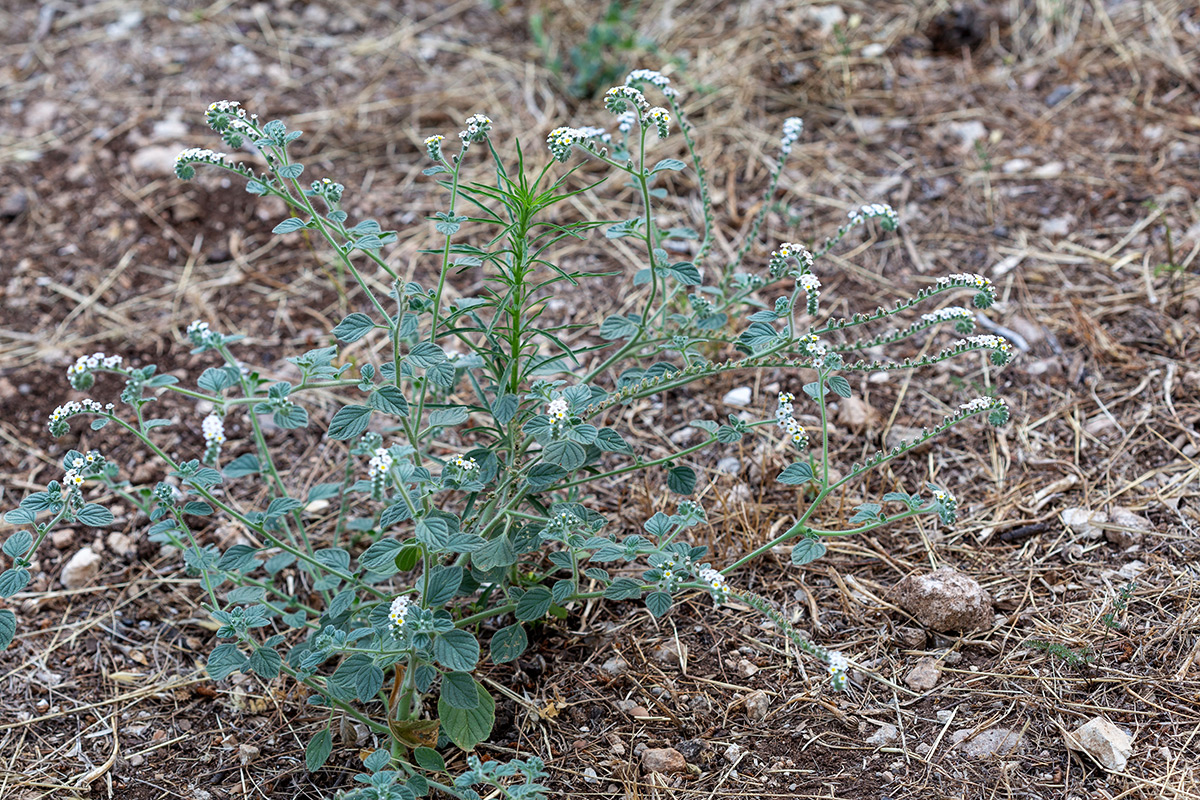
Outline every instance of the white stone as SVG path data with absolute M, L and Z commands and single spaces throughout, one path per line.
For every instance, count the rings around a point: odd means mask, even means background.
M 746 713 L 748 718 L 754 722 L 760 722 L 765 719 L 769 710 L 769 699 L 765 691 L 757 690 L 748 695 L 745 700 Z
M 1081 507 L 1071 507 L 1063 510 L 1060 516 L 1064 524 L 1075 533 L 1094 539 L 1102 536 L 1103 532 L 1099 526 L 1107 521 L 1107 515 L 1102 512 L 1094 512 Z
M 899 730 L 895 725 L 889 724 L 884 724 L 871 736 L 866 741 L 867 744 L 876 747 L 889 745 L 899 737 Z
M 741 468 L 741 463 L 738 458 L 730 456 L 720 459 L 716 465 L 716 471 L 727 474 L 737 474 Z
M 1068 747 L 1088 754 L 1099 765 L 1109 772 L 1120 772 L 1125 769 L 1129 757 L 1132 753 L 1132 737 L 1125 731 L 1116 726 L 1106 718 L 1097 716 L 1074 731 L 1063 734 Z
M 151 145 L 139 149 L 130 156 L 130 168 L 136 174 L 154 176 L 168 176 L 174 174 L 175 161 L 176 157 L 183 148 L 176 146 Z
M 751 403 L 752 397 L 752 391 L 750 387 L 738 387 L 727 392 L 723 398 L 723 403 L 728 405 L 747 406 Z
M 737 671 L 740 676 L 744 678 L 752 677 L 754 675 L 759 671 L 759 668 L 747 659 L 741 659 L 737 664 Z
M 931 690 L 935 687 L 940 677 L 940 666 L 936 660 L 931 658 L 921 658 L 911 671 L 905 676 L 904 681 L 914 691 L 923 692 Z
M 73 555 L 69 561 L 64 565 L 60 578 L 61 583 L 68 589 L 78 589 L 87 586 L 98 573 L 103 559 L 89 547 L 83 547 Z

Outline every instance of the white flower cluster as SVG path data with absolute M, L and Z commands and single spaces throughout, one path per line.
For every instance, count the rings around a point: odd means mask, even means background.
M 670 118 L 670 113 L 666 108 L 660 107 L 656 107 L 649 110 L 646 115 L 647 120 L 653 123 L 656 127 L 657 133 L 660 139 L 666 138 L 669 134 Z
M 603 128 L 591 126 L 576 128 L 563 126 L 553 130 L 547 137 L 547 144 L 554 158 L 560 162 L 565 162 L 569 156 L 571 148 L 575 145 L 580 145 L 595 152 L 597 142 L 606 144 L 611 142 L 611 135 Z
M 439 134 L 427 137 L 424 141 L 429 157 L 436 161 L 442 161 L 441 144 L 445 137 Z
M 793 145 L 798 139 L 803 131 L 803 120 L 798 117 L 791 117 L 785 120 L 783 127 L 783 133 L 781 141 L 781 150 L 784 155 L 790 154 Z
M 950 306 L 933 312 L 922 314 L 921 319 L 928 323 L 932 323 L 955 320 L 967 319 L 974 320 L 974 314 L 969 310 L 965 308 L 956 306 Z
M 715 603 L 719 604 L 726 601 L 730 593 L 730 587 L 724 575 L 714 568 L 708 567 L 700 570 L 698 574 L 699 580 L 707 585 L 713 597 Z
M 111 412 L 114 408 L 114 404 L 110 403 L 103 405 L 90 399 L 86 399 L 80 402 L 70 401 L 56 408 L 48 417 L 48 427 L 51 434 L 56 437 L 63 435 L 67 431 L 66 420 L 75 415 L 82 413 L 102 413 Z
M 604 101 L 606 109 L 615 114 L 619 114 L 627 110 L 628 106 L 632 105 L 636 110 L 645 113 L 650 107 L 642 92 L 630 86 L 623 85 L 612 87 L 606 92 Z
M 980 397 L 967 402 L 960 404 L 959 409 L 967 413 L 972 413 L 980 411 L 989 410 L 1006 405 L 1006 400 L 1003 398 Z
M 368 477 L 371 484 L 372 498 L 376 500 L 382 500 L 388 477 L 389 471 L 394 462 L 393 457 L 388 449 L 380 447 L 374 450 L 372 458 L 368 461 Z
M 203 419 L 201 427 L 206 446 L 203 462 L 214 465 L 219 457 L 222 446 L 226 440 L 223 417 L 214 410 Z
M 894 225 L 898 220 L 898 216 L 894 209 L 889 205 L 884 203 L 865 204 L 857 209 L 853 209 L 848 212 L 848 217 L 853 224 L 862 224 L 866 219 L 883 217 L 885 221 Z
M 993 291 L 993 285 L 990 279 L 978 274 L 972 273 L 956 273 L 948 276 L 944 276 L 937 279 L 936 283 L 939 288 L 964 285 L 971 286 L 990 293 Z
M 399 629 L 404 624 L 408 611 L 413 605 L 411 598 L 407 595 L 400 595 L 395 598 L 390 605 L 388 617 L 395 629 Z M 394 630 L 393 633 L 398 633 L 398 630 Z
M 212 331 L 207 323 L 199 320 L 195 320 L 186 328 L 186 333 L 193 344 L 200 348 L 205 348 L 214 347 L 222 343 L 223 337 L 218 333 Z
M 679 97 L 679 91 L 670 86 L 671 80 L 658 71 L 645 69 L 638 69 L 631 72 L 625 80 L 626 85 L 633 86 L 643 82 L 652 84 L 659 89 L 664 96 L 675 98 Z
M 569 404 L 565 398 L 560 397 L 551 401 L 547 406 L 546 413 L 553 423 L 563 423 L 567 420 L 569 409 Z
M 85 390 L 90 388 L 94 382 L 93 371 L 100 369 L 119 370 L 122 365 L 122 357 L 118 355 L 109 356 L 100 351 L 91 355 L 80 356 L 72 366 L 68 368 L 67 375 L 70 385 L 77 390 Z
M 188 148 L 179 153 L 175 160 L 176 169 L 185 164 L 205 163 L 223 166 L 229 166 L 228 155 L 208 149 L 200 148 Z
M 465 145 L 466 144 L 483 141 L 487 137 L 492 125 L 490 118 L 482 114 L 475 114 L 465 120 L 465 129 L 459 133 L 459 137 Z
M 789 392 L 781 392 L 778 397 L 778 402 L 776 414 L 778 425 L 798 449 L 805 449 L 809 443 L 809 438 L 805 428 L 794 419 L 794 405 L 795 395 Z
M 636 113 L 632 111 L 626 111 L 619 114 L 617 118 L 617 123 L 618 131 L 622 133 L 629 133 L 638 119 Z
M 950 526 L 956 521 L 957 517 L 958 502 L 952 493 L 931 483 L 927 485 L 933 494 L 934 510 L 943 523 Z
M 826 651 L 825 655 L 828 667 L 828 671 L 831 676 L 833 688 L 840 691 L 845 689 L 848 679 L 847 672 L 849 665 L 848 661 L 844 655 L 837 651 Z
M 817 276 L 810 272 L 806 272 L 799 277 L 798 282 L 801 287 L 806 292 L 807 307 L 807 311 L 810 316 L 815 316 L 818 311 L 818 306 L 820 295 L 821 282 Z
M 828 351 L 827 347 L 816 334 L 810 334 L 799 336 L 798 343 L 806 355 L 814 357 L 820 357 L 825 355 Z
M 796 260 L 799 265 L 801 274 L 810 271 L 814 262 L 814 258 L 811 252 L 802 243 L 782 243 L 778 249 L 772 252 L 768 266 L 769 271 L 772 276 L 777 278 L 783 275 L 787 270 L 787 259 L 792 258 Z
M 1012 349 L 1011 343 L 1006 339 L 997 335 L 987 334 L 982 334 L 969 337 L 964 341 L 973 346 L 984 347 L 1002 352 L 1006 354 L 1010 354 Z
M 68 465 L 68 470 L 64 473 L 63 484 L 69 491 L 76 489 L 81 486 L 85 479 L 82 473 L 87 467 L 96 468 L 102 465 L 104 460 L 99 451 L 93 450 L 83 455 L 76 456 Z
M 474 458 L 466 458 L 460 454 L 454 457 L 449 463 L 454 467 L 466 472 L 478 470 L 479 466 Z
M 250 125 L 247 121 L 247 114 L 237 101 L 222 100 L 210 104 L 206 112 L 206 121 L 216 132 L 223 133 L 230 129 L 235 130 L 249 129 Z M 253 114 L 248 116 L 248 120 L 257 120 L 257 114 Z

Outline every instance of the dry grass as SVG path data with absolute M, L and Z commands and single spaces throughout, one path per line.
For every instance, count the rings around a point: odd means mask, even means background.
M 877 420 L 841 448 L 848 464 L 896 425 L 918 425 L 993 384 L 1015 410 L 1007 430 L 956 438 L 883 476 L 888 487 L 937 476 L 969 505 L 953 532 L 915 527 L 838 543 L 828 558 L 800 571 L 771 558 L 738 576 L 823 643 L 843 649 L 863 668 L 850 693 L 833 697 L 753 611 L 687 604 L 659 624 L 627 608 L 591 604 L 561 627 L 545 627 L 528 662 L 489 674 L 502 702 L 493 753 L 536 753 L 549 761 L 557 796 L 652 798 L 779 797 L 1188 798 L 1200 795 L 1200 626 L 1194 602 L 1200 488 L 1200 314 L 1196 75 L 1200 8 L 1184 2 L 1014 0 L 990 5 L 972 22 L 942 3 L 844 3 L 844 21 L 825 31 L 807 2 L 642 3 L 636 26 L 661 54 L 629 66 L 654 66 L 674 55 L 710 166 L 721 233 L 713 265 L 735 252 L 760 195 L 782 118 L 799 113 L 808 123 L 764 231 L 764 243 L 822 236 L 858 201 L 890 201 L 904 220 L 897 237 L 848 241 L 828 263 L 827 295 L 857 309 L 948 271 L 980 271 L 995 280 L 1004 301 L 988 316 L 1028 346 L 1017 365 L 1001 373 L 961 365 L 920 380 L 859 385 Z M 328 257 L 268 234 L 280 209 L 208 180 L 187 187 L 142 165 L 149 148 L 206 143 L 196 111 L 215 98 L 237 98 L 306 129 L 311 169 L 336 169 L 356 216 L 374 216 L 402 231 L 390 262 L 415 279 L 428 275 L 426 216 L 440 201 L 421 172 L 420 140 L 481 109 L 535 150 L 546 129 L 596 120 L 597 106 L 568 98 L 528 35 L 528 9 L 474 2 L 380 6 L 218 2 L 190 8 L 111 1 L 0 10 L 0 232 L 0 467 L 7 504 L 51 478 L 64 445 L 46 437 L 41 415 L 71 395 L 59 376 L 78 351 L 104 349 L 194 374 L 200 362 L 182 355 L 180 329 L 197 316 L 246 333 L 265 367 L 318 342 L 349 300 L 327 289 Z M 16 598 L 22 633 L 0 663 L 0 797 L 310 797 L 346 782 L 354 747 L 317 777 L 304 774 L 300 748 L 320 721 L 285 684 L 205 681 L 199 668 L 213 629 L 197 614 L 195 585 L 175 577 L 175 560 L 142 541 L 129 559 L 115 551 L 96 588 L 59 591 L 58 562 L 95 535 L 82 529 L 61 550 L 47 550 L 31 591 Z M 747 550 L 789 522 L 796 501 L 768 479 L 778 456 L 749 442 L 698 463 L 712 524 L 698 536 L 722 558 Z M 996 598 L 996 625 L 966 637 L 926 634 L 888 596 L 901 577 L 945 563 L 977 577 Z M 718 415 L 731 378 L 621 417 L 645 453 L 659 452 L 689 419 Z M 1064 747 L 1062 732 L 1097 714 L 1135 731 L 1134 755 L 1124 773 L 1111 776 Z M 1076 534 L 1059 520 L 1063 508 L 1126 506 L 1150 518 L 1154 530 L 1127 549 Z M 655 486 L 633 478 L 608 487 L 595 500 L 629 527 L 669 502 Z M 1026 747 L 1009 759 L 965 759 L 953 734 L 1000 727 L 1022 732 Z M 542 4 L 550 38 L 563 53 L 602 12 L 594 3 Z M 668 778 L 641 771 L 637 745 L 680 747 L 700 772 Z M 583 319 L 619 308 L 624 298 L 595 286 L 557 313 Z M 295 480 L 312 479 L 327 459 L 319 441 L 289 442 Z M 914 694 L 902 679 L 919 657 L 937 658 L 943 675 L 933 692 Z M 126 444 L 88 432 L 141 483 L 159 477 Z M 769 691 L 772 707 L 765 723 L 749 723 L 742 702 L 751 690 Z M 864 740 L 884 722 L 902 729 L 899 745 L 874 749 Z M 603 202 L 582 198 L 577 213 L 593 215 L 627 198 L 606 185 Z M 792 376 L 768 373 L 752 383 L 757 403 Z M 721 477 L 711 468 L 721 454 L 742 458 L 741 474 Z M 163 444 L 182 453 L 198 445 L 186 424 Z M 597 668 L 618 651 L 631 667 L 616 679 Z M 1161 274 L 1169 230 L 1181 279 Z M 637 719 L 613 707 L 620 698 L 648 709 Z M 1123 611 L 1114 602 L 1132 576 L 1138 584 Z M 1034 641 L 1057 644 L 1090 660 L 1039 650 Z M 360 731 L 344 725 L 342 741 L 368 746 Z M 584 246 L 568 259 L 612 258 Z M 455 288 L 468 295 L 477 276 L 466 274 Z M 739 660 L 760 668 L 742 678 Z

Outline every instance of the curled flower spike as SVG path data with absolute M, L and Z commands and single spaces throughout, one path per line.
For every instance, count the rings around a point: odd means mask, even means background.
M 657 133 L 660 139 L 666 138 L 669 134 L 670 118 L 670 113 L 666 108 L 656 107 L 649 110 L 646 115 L 647 120 L 653 123 L 656 127 Z
M 633 71 L 626 77 L 625 84 L 637 88 L 644 83 L 650 83 L 660 90 L 665 97 L 672 98 L 678 98 L 680 93 L 670 85 L 670 79 L 658 71 L 646 69 L 638 69 Z
M 207 124 L 215 131 L 219 133 L 224 133 L 246 118 L 246 113 L 237 101 L 222 100 L 210 104 L 205 114 Z
M 1012 344 L 1006 339 L 997 335 L 987 334 L 969 336 L 966 340 L 971 346 L 984 347 L 992 350 L 992 362 L 998 366 L 1002 366 L 1010 360 L 1012 355 Z
M 226 440 L 222 415 L 214 411 L 208 414 L 202 422 L 202 431 L 206 446 L 203 461 L 207 464 L 212 465 L 216 463 L 219 457 L 221 449 Z
M 388 617 L 390 622 L 393 627 L 393 635 L 398 637 L 400 630 L 405 623 L 407 614 L 413 603 L 409 595 L 400 595 L 395 598 L 390 605 Z
M 120 370 L 123 360 L 121 356 L 117 355 L 108 356 L 101 351 L 90 355 L 79 356 L 76 361 L 67 371 L 67 376 L 70 384 L 75 390 L 85 391 L 91 388 L 94 383 L 94 371 L 102 369 L 116 371 Z
M 951 306 L 933 312 L 922 314 L 921 319 L 924 323 L 933 324 L 948 321 L 954 321 L 954 329 L 961 334 L 969 334 L 975 329 L 974 314 L 970 310 L 957 306 Z
M 807 301 L 807 311 L 810 316 L 814 316 L 818 313 L 821 282 L 813 273 L 807 273 L 800 276 L 798 282 L 805 292 Z
M 991 425 L 998 427 L 1006 423 L 1010 413 L 1005 398 L 981 397 L 959 405 L 960 412 L 968 415 L 982 411 L 989 411 L 988 420 Z
M 195 175 L 194 164 L 199 163 L 228 167 L 232 166 L 228 155 L 208 149 L 196 148 L 188 148 L 176 155 L 174 171 L 181 180 L 190 180 Z
M 573 146 L 578 145 L 583 147 L 591 152 L 598 152 L 599 145 L 611 143 L 612 137 L 603 128 L 591 126 L 580 128 L 560 127 L 553 130 L 547 137 L 547 144 L 553 157 L 561 163 L 566 161 Z
M 987 278 L 981 275 L 973 273 L 956 273 L 948 276 L 944 276 L 937 279 L 936 284 L 939 289 L 957 287 L 975 288 L 978 292 L 973 301 L 975 307 L 983 309 L 989 308 L 995 301 L 995 291 L 993 283 Z
M 824 356 L 827 352 L 828 348 L 817 335 L 812 333 L 798 337 L 798 344 L 802 352 L 806 355 L 814 357 L 819 357 Z
M 843 691 L 847 687 L 848 681 L 847 671 L 849 666 L 848 661 L 844 655 L 837 651 L 829 651 L 825 651 L 827 662 L 827 668 L 831 678 L 831 684 L 836 691 Z
M 393 457 L 388 449 L 381 447 L 375 449 L 373 455 L 368 464 L 368 475 L 371 485 L 372 498 L 377 501 L 383 499 L 385 490 L 389 479 L 389 472 L 394 462 Z
M 898 224 L 898 215 L 890 205 L 882 203 L 875 203 L 861 206 L 848 212 L 848 216 L 852 224 L 863 224 L 867 219 L 878 218 L 884 230 L 890 231 L 895 229 Z
M 439 134 L 427 137 L 424 141 L 429 157 L 433 160 L 438 161 L 442 161 L 442 143 L 445 137 Z
M 794 405 L 795 395 L 789 392 L 780 392 L 778 399 L 778 403 L 776 412 L 777 424 L 796 448 L 801 450 L 807 448 L 809 439 L 806 429 L 794 419 Z
M 730 594 L 730 587 L 724 575 L 714 568 L 709 567 L 705 567 L 698 572 L 697 576 L 699 580 L 707 585 L 712 596 L 716 606 L 727 601 Z
M 475 114 L 465 120 L 465 129 L 458 134 L 464 145 L 472 143 L 480 142 L 487 138 L 492 126 L 492 121 L 486 115 L 480 114 Z
M 944 524 L 951 525 L 956 521 L 958 504 L 957 499 L 948 491 L 930 483 L 927 485 L 933 495 L 933 509 Z
M 194 320 L 186 330 L 187 335 L 197 349 L 197 351 L 215 348 L 223 344 L 224 338 L 221 334 L 211 330 L 208 324 L 199 320 Z
M 331 179 L 327 177 L 318 181 L 314 181 L 311 185 L 311 191 L 313 195 L 321 197 L 331 204 L 339 203 L 344 193 L 345 188 L 343 184 L 335 182 Z
M 549 417 L 557 432 L 561 433 L 565 428 L 567 424 L 569 415 L 569 404 L 565 398 L 559 397 L 550 401 L 546 408 L 546 415 Z
M 72 417 L 84 413 L 102 414 L 111 412 L 115 406 L 111 403 L 103 405 L 90 399 L 86 399 L 80 402 L 70 401 L 58 407 L 48 417 L 48 428 L 51 435 L 57 438 L 65 434 L 68 430 L 67 420 Z
M 641 91 L 629 86 L 616 86 L 611 88 L 606 92 L 604 101 L 606 109 L 615 114 L 619 114 L 626 111 L 630 105 L 639 112 L 644 113 L 649 110 L 649 105 Z
M 630 111 L 626 111 L 619 114 L 617 118 L 617 123 L 618 131 L 622 133 L 629 133 L 638 120 L 636 112 Z
M 781 152 L 785 155 L 790 154 L 793 145 L 798 139 L 803 131 L 803 120 L 798 117 L 791 117 L 784 121 L 781 143 Z
M 769 272 L 773 278 L 779 278 L 787 272 L 787 259 L 794 259 L 800 269 L 791 274 L 802 275 L 810 271 L 814 262 L 814 256 L 803 244 L 795 243 L 782 243 L 778 249 L 772 252 L 768 266 Z

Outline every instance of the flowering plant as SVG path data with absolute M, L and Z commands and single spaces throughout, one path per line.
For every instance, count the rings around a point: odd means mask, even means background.
M 83 500 L 88 480 L 145 513 L 150 540 L 179 547 L 188 572 L 199 576 L 220 640 L 206 662 L 214 680 L 241 671 L 272 679 L 284 672 L 312 690 L 311 703 L 359 720 L 390 744 L 367 758 L 358 797 L 412 797 L 432 788 L 456 797 L 479 797 L 473 786 L 493 786 L 509 797 L 543 796 L 541 762 L 471 763 L 469 771 L 447 782 L 440 747 L 475 748 L 491 733 L 496 703 L 474 674 L 485 653 L 496 664 L 515 661 L 528 647 L 527 626 L 587 598 L 641 599 L 654 617 L 665 615 L 679 592 L 705 590 L 719 604 L 736 597 L 771 617 L 800 648 L 828 664 L 836 689 L 847 685 L 847 657 L 804 640 L 766 600 L 728 582 L 729 573 L 776 545 L 792 542 L 791 559 L 800 566 L 824 554 L 826 537 L 852 535 L 925 513 L 953 523 L 958 504 L 946 489 L 930 485 L 931 496 L 895 491 L 857 507 L 843 529 L 818 528 L 813 515 L 831 494 L 975 415 L 1003 425 L 1009 415 L 1003 401 L 984 397 L 964 403 L 935 426 L 838 474 L 830 469 L 830 398 L 853 395 L 846 374 L 917 369 L 979 351 L 1000 367 L 1011 357 L 1009 344 L 997 336 L 972 336 L 974 312 L 954 305 L 927 312 L 898 329 L 855 337 L 864 326 L 885 323 L 951 292 L 968 289 L 978 310 L 996 300 L 991 282 L 975 274 L 948 275 L 887 310 L 822 318 L 822 283 L 814 266 L 851 230 L 871 222 L 892 231 L 898 216 L 886 204 L 861 205 L 823 246 L 780 243 L 762 269 L 749 257 L 763 213 L 730 263 L 716 260 L 707 181 L 677 92 L 663 74 L 640 69 L 604 97 L 617 134 L 596 126 L 556 128 L 547 138 L 551 159 L 532 171 L 520 151 L 511 167 L 492 145 L 493 122 L 481 113 L 468 118 L 453 154 L 440 134 L 425 139 L 429 169 L 448 191 L 448 206 L 431 219 L 442 238 L 432 287 L 401 279 L 382 254 L 398 237 L 370 218 L 351 225 L 341 204 L 346 188 L 328 177 L 305 183 L 288 147 L 301 135 L 278 120 L 263 123 L 235 102 L 213 103 L 205 119 L 229 147 L 258 154 L 261 168 L 211 150 L 187 149 L 177 158 L 177 176 L 190 180 L 202 164 L 243 177 L 249 193 L 279 197 L 292 212 L 273 232 L 307 231 L 325 241 L 357 288 L 362 306 L 331 330 L 331 344 L 289 359 L 299 370 L 299 382 L 272 379 L 237 358 L 235 337 L 197 320 L 185 331 L 196 353 L 212 360 L 194 384 L 101 353 L 81 358 L 67 371 L 72 388 L 87 392 L 103 372 L 125 379 L 120 404 L 72 400 L 49 415 L 52 435 L 68 436 L 73 418 L 87 415 L 94 430 L 112 423 L 159 457 L 166 475 L 156 486 L 133 486 L 97 451 L 67 453 L 64 478 L 25 498 L 4 520 L 19 527 L 2 546 L 14 565 L 0 575 L 0 596 L 10 597 L 27 586 L 32 554 L 57 523 L 104 525 L 114 520 L 105 506 Z M 776 477 L 809 501 L 806 509 L 785 531 L 729 565 L 712 565 L 684 533 L 706 519 L 701 505 L 682 498 L 673 514 L 655 513 L 638 533 L 611 533 L 587 489 L 630 471 L 663 469 L 668 490 L 683 497 L 695 490 L 694 453 L 779 427 L 793 460 Z M 798 385 L 820 427 L 805 428 L 796 415 L 797 394 L 782 392 L 770 417 L 692 421 L 704 440 L 661 458 L 641 460 L 607 412 L 714 375 L 771 368 L 812 378 Z M 631 239 L 644 254 L 633 276 L 637 309 L 601 320 L 590 339 L 563 338 L 563 327 L 544 321 L 549 297 L 595 275 L 569 270 L 555 260 L 555 246 L 600 227 L 608 240 Z M 337 400 L 324 437 L 340 445 L 347 461 L 336 480 L 281 471 L 263 428 L 303 429 L 330 396 Z M 638 216 L 612 223 L 567 220 L 555 207 L 584 190 L 566 186 L 584 159 L 628 177 L 641 201 Z M 651 162 L 649 133 L 666 140 L 676 128 L 682 137 L 702 199 L 703 229 L 660 228 L 653 209 L 667 191 L 655 183 L 690 166 L 674 157 Z M 155 430 L 172 422 L 146 417 L 146 406 L 165 391 L 202 403 L 202 458 L 174 458 L 155 442 Z M 855 358 L 860 351 L 896 345 L 947 324 L 965 337 L 918 359 Z M 489 284 L 477 297 L 450 298 L 448 276 L 468 268 L 483 268 Z M 213 514 L 238 522 L 243 539 L 223 550 L 203 535 Z M 803 123 L 788 119 L 765 198 L 770 199 Z M 307 767 L 319 770 L 332 752 L 329 724 L 306 747 Z M 8 646 L 16 629 L 13 612 L 0 609 L 0 645 Z M 488 182 L 470 182 L 476 152 L 492 163 Z M 652 107 L 644 92 L 661 94 L 664 105 Z M 367 273 L 391 284 L 384 295 Z M 690 261 L 668 255 L 691 249 Z

